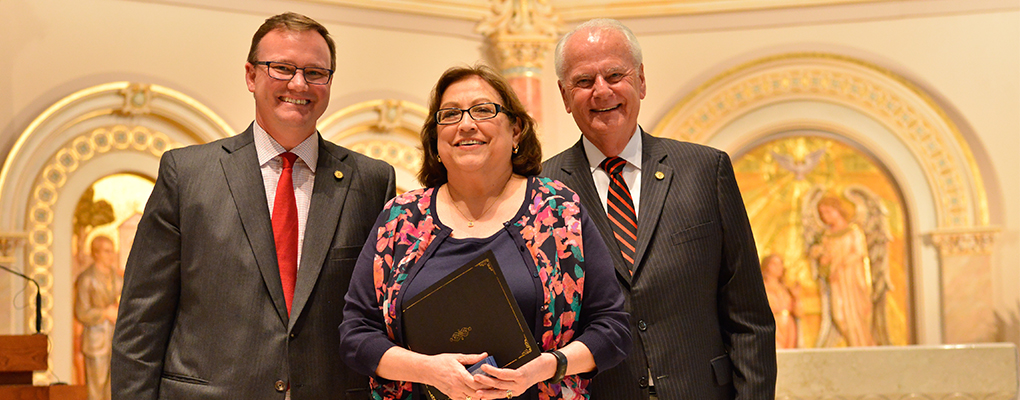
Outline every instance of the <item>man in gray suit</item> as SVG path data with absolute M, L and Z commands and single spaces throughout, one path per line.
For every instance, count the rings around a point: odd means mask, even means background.
M 322 140 L 314 125 L 328 105 L 336 46 L 324 27 L 309 17 L 288 13 L 268 18 L 254 36 L 245 69 L 246 82 L 255 99 L 256 119 L 244 133 L 211 143 L 168 151 L 161 159 L 158 177 L 139 226 L 126 268 L 124 287 L 113 343 L 112 389 L 114 399 L 325 399 L 368 398 L 367 379 L 345 367 L 339 356 L 339 326 L 350 276 L 369 230 L 385 202 L 396 194 L 393 167 Z
M 709 147 L 651 136 L 638 127 L 637 118 L 646 87 L 640 46 L 631 31 L 615 20 L 591 20 L 561 38 L 555 53 L 558 83 L 567 113 L 571 114 L 584 136 L 572 147 L 544 162 L 543 174 L 563 182 L 576 191 L 590 212 L 614 257 L 619 282 L 624 289 L 635 345 L 626 362 L 595 377 L 590 387 L 593 399 L 635 400 L 648 398 L 705 400 L 728 399 L 773 399 L 776 379 L 775 324 L 766 297 L 750 226 L 727 153 Z

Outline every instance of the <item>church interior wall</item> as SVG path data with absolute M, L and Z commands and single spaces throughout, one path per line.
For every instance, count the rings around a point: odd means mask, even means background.
M 207 6 L 187 1 L 156 2 L 125 0 L 0 0 L 0 110 L 0 163 L 35 117 L 61 98 L 91 86 L 120 81 L 158 84 L 189 95 L 224 120 L 235 131 L 241 131 L 253 120 L 253 102 L 244 85 L 243 66 L 252 34 L 267 16 L 287 10 L 302 12 L 324 23 L 337 41 L 337 70 L 326 116 L 351 105 L 378 99 L 397 99 L 424 105 L 436 79 L 447 67 L 484 60 L 484 40 L 463 19 L 400 15 L 381 11 L 350 10 L 304 1 L 258 1 L 248 8 Z M 797 21 L 795 9 L 782 24 L 759 27 L 670 27 L 668 16 L 642 26 L 642 19 L 623 20 L 634 28 L 643 47 L 648 92 L 639 121 L 647 131 L 661 121 L 677 103 L 712 78 L 749 61 L 791 53 L 818 52 L 847 56 L 887 70 L 927 93 L 955 124 L 975 155 L 975 163 L 987 189 L 989 224 L 1000 229 L 990 258 L 995 307 L 1008 326 L 1020 312 L 1020 222 L 1020 84 L 1020 6 L 1014 3 L 1001 9 L 843 20 L 837 18 L 823 23 Z M 580 135 L 571 117 L 563 111 L 550 53 L 541 72 L 542 118 L 540 134 L 546 158 L 573 144 Z M 26 327 L 23 311 L 13 309 L 21 284 L 0 275 L 0 334 L 22 333 Z M 1020 341 L 1020 329 L 1015 321 L 1003 339 Z M 0 217 L 0 232 L 16 230 L 9 215 Z M 68 377 L 69 365 L 59 366 Z M 358 18 L 343 16 L 348 10 Z M 938 312 L 938 305 L 924 309 Z

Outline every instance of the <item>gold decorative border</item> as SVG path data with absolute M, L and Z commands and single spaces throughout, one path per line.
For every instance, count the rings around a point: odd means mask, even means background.
M 942 230 L 929 233 L 930 241 L 938 248 L 939 252 L 942 257 L 969 255 L 990 255 L 993 250 L 995 238 L 1000 231 L 999 229 L 964 229 L 960 230 Z
M 31 277 L 39 282 L 42 299 L 41 315 L 43 331 L 51 331 L 53 326 L 52 310 L 54 305 L 52 290 L 54 280 L 53 275 L 53 258 L 54 206 L 63 187 L 80 167 L 101 154 L 120 151 L 146 153 L 158 159 L 166 150 L 181 146 L 162 133 L 140 126 L 115 125 L 95 129 L 70 140 L 49 159 L 35 180 L 29 202 L 25 227 L 28 233 L 27 268 Z M 33 313 L 28 313 L 27 318 L 30 326 L 35 324 Z
M 937 201 L 938 226 L 945 228 L 988 224 L 989 214 L 984 184 L 972 152 L 959 130 L 938 104 L 919 88 L 888 70 L 848 57 L 822 53 L 794 53 L 760 59 L 728 70 L 707 82 L 681 100 L 652 131 L 653 135 L 671 137 L 687 141 L 704 143 L 739 116 L 768 104 L 797 99 L 805 99 L 829 101 L 853 107 L 878 120 L 903 141 L 921 164 Z M 949 148 L 958 148 L 965 159 L 957 159 Z M 974 215 L 969 212 L 971 204 L 975 205 Z M 968 181 L 974 188 L 973 193 L 967 186 Z M 908 93 L 912 98 L 905 97 L 900 93 Z
M 559 0 L 556 7 L 565 21 L 583 21 L 588 19 L 609 16 L 619 19 L 624 18 L 634 18 L 697 15 L 715 13 L 755 11 L 761 11 L 775 9 L 817 7 L 859 3 L 874 3 L 887 2 L 892 0 L 754 0 L 720 1 L 693 0 L 681 1 L 654 1 L 646 0 L 630 1 L 608 0 Z
M 893 0 L 813 0 L 809 2 L 802 0 L 689 1 L 661 1 L 577 0 L 570 1 L 558 0 L 553 8 L 566 21 L 581 21 L 597 17 L 630 18 L 657 16 L 676 16 L 726 12 L 750 11 L 811 6 L 837 5 L 856 3 L 872 3 L 889 2 Z M 368 9 L 471 20 L 481 20 L 489 11 L 485 4 L 493 1 L 462 0 L 306 0 L 311 2 L 331 4 Z M 532 2 L 536 0 L 517 0 L 521 2 Z M 494 0 L 499 3 L 506 0 Z
M 415 176 L 420 167 L 422 160 L 421 150 L 418 146 L 420 126 L 410 120 L 415 119 L 424 121 L 428 110 L 420 105 L 406 101 L 391 99 L 380 99 L 359 103 L 345 108 L 323 119 L 318 125 L 320 132 L 329 132 L 338 126 L 339 131 L 327 138 L 352 150 L 386 162 Z M 346 122 L 354 121 L 356 116 L 368 115 L 372 117 L 348 126 L 342 126 Z M 367 133 L 374 134 L 368 138 L 352 141 L 346 139 Z M 392 140 L 394 137 L 405 140 Z M 415 145 L 407 144 L 408 140 Z
M 481 20 L 489 11 L 488 1 L 468 0 L 434 0 L 430 1 L 412 0 L 304 0 L 308 2 L 331 4 L 382 11 L 417 14 L 421 15 L 452 18 L 467 20 Z
M 196 111 L 198 115 L 207 119 L 210 124 L 218 128 L 223 138 L 237 133 L 224 120 L 203 104 L 180 92 L 163 86 L 125 82 L 114 82 L 83 89 L 61 99 L 46 109 L 29 124 L 12 147 L 0 171 L 0 198 L 3 198 L 3 189 L 16 160 L 20 158 L 31 137 L 37 134 L 40 128 L 61 112 L 77 103 L 113 92 L 125 97 L 122 107 L 91 110 L 52 130 L 62 131 L 84 121 L 107 115 L 132 115 L 140 113 L 154 113 L 149 105 L 153 99 L 160 96 L 168 98 Z M 137 92 L 143 92 L 144 102 L 140 104 L 134 101 Z M 192 137 L 197 142 L 204 142 L 204 138 Z M 182 131 L 190 132 L 193 127 Z
M 409 172 L 416 172 L 421 166 L 422 159 L 421 150 L 417 148 L 390 141 L 382 140 L 370 140 L 368 141 L 361 141 L 344 145 L 349 149 L 371 157 L 385 161 L 391 165 Z

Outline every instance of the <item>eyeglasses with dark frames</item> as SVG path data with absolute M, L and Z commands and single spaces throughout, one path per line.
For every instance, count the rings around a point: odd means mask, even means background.
M 317 67 L 297 67 L 296 65 L 284 62 L 268 61 L 257 61 L 252 64 L 267 66 L 268 75 L 272 78 L 283 81 L 291 81 L 298 71 L 302 71 L 303 77 L 308 84 L 319 85 L 325 85 L 330 83 L 334 71 L 330 69 Z
M 437 124 L 442 125 L 449 125 L 459 123 L 462 119 L 465 112 L 473 119 L 477 121 L 485 120 L 495 118 L 501 111 L 506 113 L 501 105 L 489 102 L 490 103 L 480 103 L 466 109 L 452 108 L 443 108 L 438 110 L 435 115 Z

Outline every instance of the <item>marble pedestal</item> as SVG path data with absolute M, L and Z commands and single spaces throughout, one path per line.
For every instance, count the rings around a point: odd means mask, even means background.
M 1018 382 L 1018 362 L 1016 346 L 1010 343 L 938 346 L 892 346 L 859 348 L 781 350 L 777 352 L 778 374 L 776 400 L 816 400 L 829 399 L 852 400 L 951 400 L 963 399 L 984 400 L 1017 400 Z

